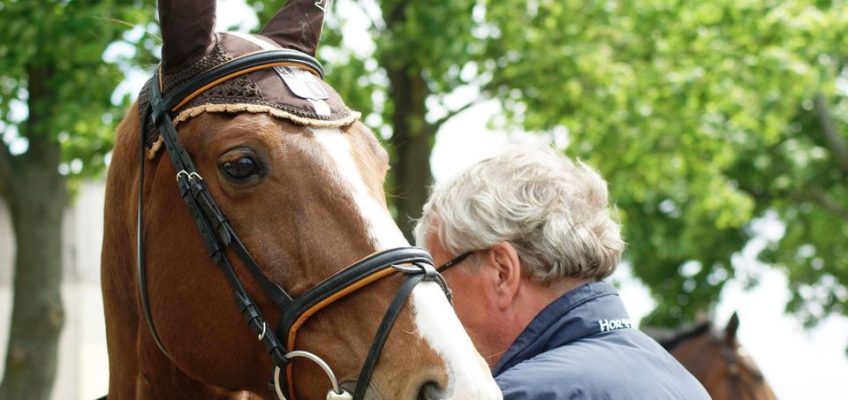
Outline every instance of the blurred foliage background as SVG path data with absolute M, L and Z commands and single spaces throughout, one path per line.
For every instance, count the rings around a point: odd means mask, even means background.
M 428 159 L 442 124 L 482 99 L 496 99 L 506 117 L 492 122 L 504 128 L 518 127 L 544 135 L 567 134 L 566 153 L 599 169 L 609 182 L 629 246 L 626 257 L 636 276 L 649 287 L 659 307 L 642 324 L 674 327 L 712 310 L 726 281 L 739 277 L 754 286 L 757 276 L 737 274 L 734 258 L 759 234 L 752 227 L 757 220 L 775 220 L 782 229 L 758 254 L 760 260 L 788 274 L 792 298 L 786 308 L 810 326 L 829 314 L 848 314 L 848 3 L 840 0 L 713 0 L 698 2 L 673 0 L 586 1 L 446 0 L 337 0 L 326 25 L 319 56 L 324 60 L 329 80 L 384 141 L 392 154 L 392 174 L 387 187 L 399 226 L 409 234 L 409 218 L 418 216 L 432 178 Z M 108 161 L 114 128 L 132 99 L 115 95 L 117 87 L 132 70 L 153 71 L 159 49 L 154 1 L 1 1 L 0 12 L 0 196 L 10 205 L 17 244 L 12 330 L 0 398 L 48 398 L 55 362 L 55 345 L 64 318 L 59 297 L 61 213 L 80 178 L 100 175 Z M 341 33 L 352 21 L 344 8 L 366 16 L 367 40 L 359 44 Z M 281 0 L 245 0 L 264 22 L 283 4 Z
M 438 129 L 445 121 L 481 99 L 496 98 L 503 105 L 507 124 L 543 134 L 566 131 L 569 143 L 565 152 L 594 166 L 608 179 L 628 240 L 627 260 L 652 293 L 659 307 L 642 323 L 660 326 L 677 326 L 712 310 L 726 281 L 737 277 L 733 259 L 755 235 L 751 222 L 764 218 L 779 221 L 784 231 L 758 254 L 761 260 L 788 273 L 793 297 L 787 308 L 810 326 L 829 314 L 848 314 L 848 102 L 848 4 L 844 1 L 711 0 L 697 3 L 666 0 L 612 1 L 456 1 L 358 3 L 370 18 L 370 37 L 375 47 L 371 58 L 359 59 L 343 47 L 338 32 L 346 17 L 338 13 L 329 23 L 320 55 L 330 53 L 333 71 L 328 78 L 393 148 L 394 191 L 398 225 L 409 231 L 409 217 L 418 217 L 431 177 L 427 160 Z M 274 2 L 248 0 L 264 21 L 277 9 Z M 448 97 L 462 90 L 479 94 L 466 104 L 448 106 Z M 754 286 L 757 276 L 739 276 Z M 409 175 L 410 168 L 428 171 Z

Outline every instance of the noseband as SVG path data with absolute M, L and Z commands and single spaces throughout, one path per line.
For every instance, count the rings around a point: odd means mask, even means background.
M 264 274 L 217 205 L 187 151 L 179 144 L 171 113 L 208 89 L 222 82 L 253 71 L 282 66 L 296 66 L 323 78 L 323 71 L 319 62 L 308 55 L 293 50 L 281 49 L 253 53 L 232 60 L 195 77 L 166 96 L 161 93 L 159 71 L 155 72 L 150 83 L 150 103 L 142 112 L 143 122 L 149 118 L 158 130 L 175 170 L 178 190 L 196 223 L 208 253 L 230 284 L 238 309 L 248 325 L 268 352 L 274 366 L 274 387 L 280 399 L 286 400 L 285 391 L 294 399 L 292 358 L 307 358 L 318 364 L 329 376 L 332 388 L 327 395 L 327 399 L 362 399 L 390 331 L 408 297 L 417 284 L 426 280 L 438 282 L 450 301 L 450 292 L 440 274 L 435 270 L 431 256 L 423 250 L 415 247 L 402 247 L 379 252 L 357 262 L 323 281 L 295 298 Z M 312 316 L 327 306 L 393 273 L 402 273 L 405 278 L 384 315 L 359 374 L 353 396 L 339 387 L 334 373 L 327 363 L 314 354 L 294 349 L 299 328 Z M 147 294 L 143 230 L 143 187 L 145 148 L 145 123 L 142 123 L 140 138 L 137 222 L 137 268 L 139 293 L 145 319 L 151 335 L 160 351 L 173 361 L 156 331 Z M 233 251 L 281 313 L 281 320 L 276 330 L 269 330 L 267 321 L 235 271 L 226 254 L 228 248 Z

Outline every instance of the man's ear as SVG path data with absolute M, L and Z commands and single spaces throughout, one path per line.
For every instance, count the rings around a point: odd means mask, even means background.
M 488 264 L 494 269 L 494 292 L 497 297 L 497 306 L 503 310 L 513 304 L 514 297 L 517 294 L 521 279 L 521 266 L 519 257 L 516 250 L 510 242 L 498 242 L 487 250 L 486 255 Z

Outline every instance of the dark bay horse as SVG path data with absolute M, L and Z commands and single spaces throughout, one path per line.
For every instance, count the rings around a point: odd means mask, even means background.
M 709 320 L 674 332 L 645 328 L 646 333 L 653 337 L 701 382 L 714 400 L 776 400 L 775 396 L 758 367 L 738 342 L 737 331 L 739 324 L 738 315 L 734 312 L 724 330 L 717 330 Z
M 102 268 L 102 284 L 110 366 L 109 399 L 218 399 L 231 398 L 346 399 L 500 399 L 502 395 L 450 306 L 448 293 L 427 254 L 410 247 L 388 214 L 383 188 L 388 156 L 370 131 L 323 80 L 323 71 L 314 56 L 324 15 L 325 0 L 290 0 L 259 35 L 214 33 L 215 0 L 162 0 L 159 5 L 163 42 L 163 61 L 120 126 L 107 179 Z

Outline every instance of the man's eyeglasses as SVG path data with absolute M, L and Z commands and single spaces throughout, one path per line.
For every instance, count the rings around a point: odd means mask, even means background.
M 449 260 L 440 266 L 435 269 L 440 273 L 444 273 L 447 270 L 459 264 L 476 251 L 468 251 L 457 256 Z

